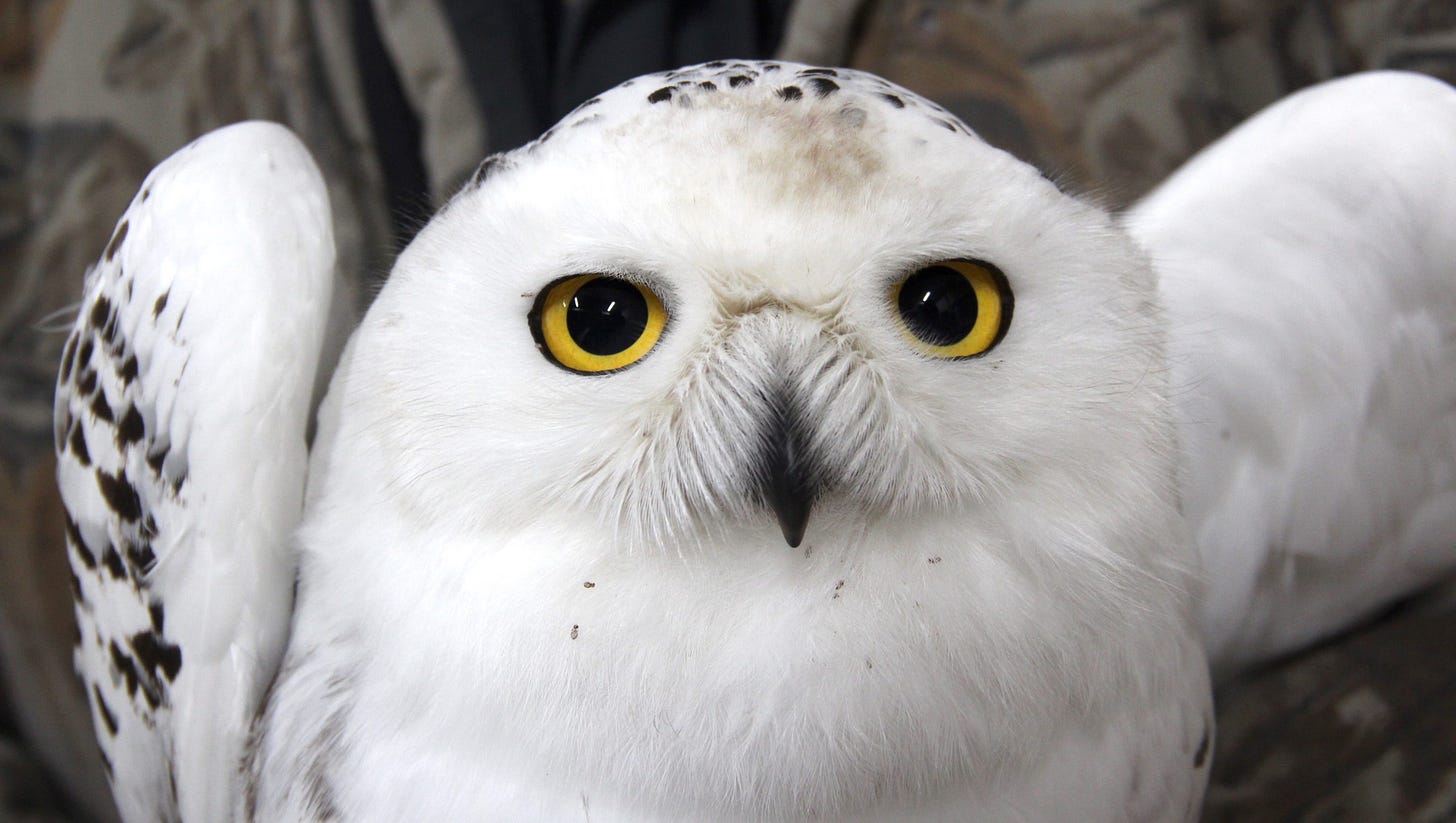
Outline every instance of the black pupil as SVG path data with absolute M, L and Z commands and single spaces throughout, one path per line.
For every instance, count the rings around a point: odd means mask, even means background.
M 967 278 L 950 267 L 937 265 L 921 269 L 906 279 L 899 292 L 898 308 L 904 321 L 917 338 L 930 345 L 945 346 L 957 343 L 965 338 L 975 326 L 978 313 L 978 303 L 974 289 Z
M 634 284 L 617 278 L 598 277 L 579 287 L 569 301 L 566 316 L 567 329 L 572 339 L 586 352 L 601 356 L 615 355 L 629 348 L 638 341 L 647 325 L 649 310 L 646 299 Z

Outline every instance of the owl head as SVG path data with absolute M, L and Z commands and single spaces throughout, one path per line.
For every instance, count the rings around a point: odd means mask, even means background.
M 944 109 L 869 74 L 771 63 L 714 63 L 636 79 L 587 102 L 530 145 L 490 159 L 406 249 L 350 347 L 333 392 L 377 457 L 371 488 L 415 518 L 471 530 L 545 518 L 599 533 L 606 544 L 626 550 L 683 552 L 719 539 L 783 550 L 858 527 L 909 528 L 950 511 L 1055 518 L 1063 511 L 1172 509 L 1171 437 L 1154 282 L 1147 261 L 1104 212 L 1061 192 L 1031 167 L 988 145 Z

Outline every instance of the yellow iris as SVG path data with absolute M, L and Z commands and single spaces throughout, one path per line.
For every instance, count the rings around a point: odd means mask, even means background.
M 584 274 L 561 279 L 543 290 L 529 316 L 530 325 L 538 346 L 549 359 L 566 369 L 581 373 L 603 373 L 622 369 L 639 361 L 655 346 L 666 324 L 667 313 L 662 302 L 652 290 L 637 282 L 606 275 Z
M 973 357 L 985 353 L 1003 337 L 1009 325 L 1012 304 L 1011 291 L 1004 275 L 992 265 L 980 261 L 956 260 L 940 262 L 917 270 L 896 284 L 892 296 L 907 337 L 917 350 L 934 357 L 948 359 Z

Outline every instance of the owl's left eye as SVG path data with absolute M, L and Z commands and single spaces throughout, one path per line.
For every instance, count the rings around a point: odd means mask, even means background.
M 924 353 L 937 358 L 958 359 L 978 356 L 990 350 L 1004 335 L 1011 321 L 1012 294 L 1005 276 L 995 267 L 983 261 L 953 260 L 926 266 L 908 275 L 894 287 L 892 297 L 905 331 L 915 347 Z
M 570 371 L 589 374 L 612 372 L 637 363 L 655 346 L 666 324 L 667 313 L 662 302 L 652 290 L 637 282 L 607 275 L 586 274 L 568 277 L 554 282 L 541 291 L 527 319 L 538 347 L 549 360 Z

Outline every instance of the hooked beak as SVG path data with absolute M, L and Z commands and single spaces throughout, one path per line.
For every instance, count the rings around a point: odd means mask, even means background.
M 776 516 L 787 544 L 795 549 L 801 544 L 818 490 L 813 474 L 801 424 L 786 398 L 776 398 L 767 431 L 760 466 L 761 494 Z

